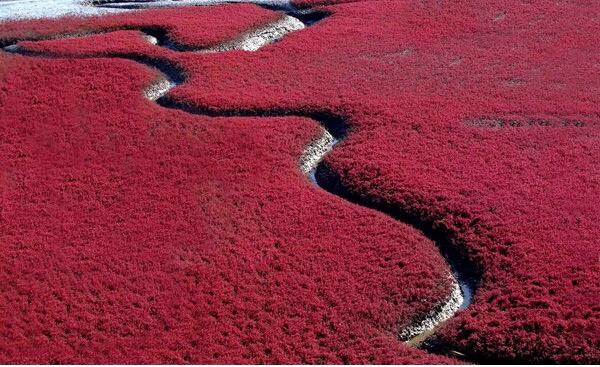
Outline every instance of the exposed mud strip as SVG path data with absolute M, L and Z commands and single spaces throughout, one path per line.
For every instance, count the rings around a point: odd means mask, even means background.
M 273 6 L 280 8 L 291 8 L 292 6 L 289 0 L 92 0 L 87 2 L 93 6 L 98 8 L 119 9 L 142 9 L 168 7 L 175 7 L 197 5 L 213 5 L 227 3 L 254 3 L 258 5 Z
M 285 15 L 281 20 L 243 35 L 238 39 L 231 42 L 224 43 L 213 48 L 209 48 L 204 52 L 219 52 L 233 50 L 256 51 L 265 45 L 280 39 L 288 33 L 302 29 L 306 26 L 298 19 L 289 15 Z
M 472 301 L 472 297 L 478 282 L 477 268 L 449 246 L 444 234 L 434 233 L 431 223 L 422 222 L 415 214 L 401 212 L 401 208 L 386 206 L 366 198 L 358 197 L 348 190 L 323 161 L 324 157 L 348 135 L 349 127 L 345 118 L 323 110 L 283 110 L 272 109 L 263 111 L 251 110 L 216 110 L 204 107 L 185 104 L 172 100 L 169 96 L 169 91 L 185 82 L 185 75 L 179 67 L 166 59 L 158 60 L 140 55 L 128 54 L 116 54 L 97 56 L 129 59 L 160 71 L 161 77 L 143 91 L 145 97 L 163 107 L 178 110 L 197 115 L 226 117 L 227 116 L 253 116 L 258 117 L 297 116 L 310 118 L 322 128 L 322 134 L 305 148 L 299 163 L 300 169 L 315 185 L 340 198 L 373 210 L 379 211 L 395 219 L 414 226 L 435 243 L 446 260 L 451 271 L 448 276 L 451 280 L 452 290 L 446 299 L 424 315 L 413 321 L 411 325 L 399 331 L 399 338 L 411 345 L 427 347 L 423 342 L 433 335 L 439 327 L 459 310 L 467 307 Z M 148 43 L 182 52 L 219 52 L 231 50 L 255 51 L 268 44 L 275 42 L 290 33 L 314 24 L 318 21 L 325 18 L 327 14 L 310 10 L 299 12 L 293 9 L 271 6 L 282 13 L 281 19 L 264 27 L 244 34 L 236 39 L 213 48 L 200 50 L 174 46 L 174 43 L 167 39 L 165 30 L 156 29 L 149 30 L 139 29 Z M 56 58 L 66 57 L 59 54 L 36 53 L 20 48 L 17 41 L 3 48 L 5 51 L 33 57 Z M 435 351 L 444 350 L 437 347 Z
M 0 3 L 0 22 L 12 20 L 51 18 L 55 18 L 65 16 L 93 16 L 118 13 L 125 9 L 96 7 L 91 5 L 90 1 L 82 0 L 49 0 L 45 1 L 41 0 L 2 0 Z
M 4 21 L 28 19 L 54 18 L 66 16 L 94 16 L 119 13 L 129 11 L 143 9 L 169 7 L 178 7 L 195 5 L 199 6 L 241 2 L 254 3 L 258 5 L 273 6 L 280 8 L 291 7 L 289 0 L 124 0 L 12 0 L 0 0 L 0 22 Z

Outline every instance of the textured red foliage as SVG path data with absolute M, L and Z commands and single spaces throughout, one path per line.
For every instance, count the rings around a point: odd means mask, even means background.
M 370 210 L 347 203 L 311 185 L 296 169 L 303 146 L 318 133 L 312 120 L 300 118 L 209 118 L 163 109 L 142 98 L 140 91 L 152 79 L 141 65 L 118 59 L 46 60 L 0 55 L 1 158 L 2 165 L 0 308 L 0 360 L 24 362 L 445 362 L 450 361 L 406 346 L 395 338 L 398 330 L 447 294 L 446 267 L 435 246 L 414 229 Z M 453 319 L 439 334 L 443 342 L 477 360 L 600 362 L 600 318 L 598 181 L 600 96 L 597 22 L 600 6 L 594 2 L 541 2 L 512 1 L 362 2 L 327 7 L 333 16 L 256 53 L 233 52 L 208 55 L 170 52 L 136 40 L 133 31 L 23 45 L 77 56 L 128 51 L 172 60 L 185 69 L 190 80 L 171 92 L 174 100 L 214 110 L 316 109 L 346 117 L 353 131 L 327 158 L 326 166 L 355 197 L 403 212 L 411 221 L 444 237 L 479 266 L 483 277 L 473 305 Z M 241 31 L 238 19 L 249 9 L 231 5 L 221 29 L 196 36 L 191 44 L 204 45 Z M 93 29 L 116 28 L 139 17 L 107 17 Z M 176 25 L 179 9 L 152 13 L 164 24 Z M 30 23 L 14 25 L 7 37 L 25 36 Z M 203 9 L 196 21 L 211 19 L 220 7 Z M 42 28 L 49 34 L 62 31 L 61 24 L 49 22 Z M 110 41 L 110 47 L 89 45 L 98 37 Z M 171 34 L 181 44 L 191 39 Z
M 138 53 L 148 48 L 149 41 L 144 38 L 145 34 L 136 30 L 122 30 L 112 32 L 89 35 L 65 40 L 27 41 L 18 42 L 18 45 L 29 51 L 40 53 L 49 53 L 57 55 L 79 55 L 98 56 L 103 55 L 110 56 L 114 54 L 131 54 Z M 167 51 L 163 48 L 157 48 L 157 52 L 165 53 Z
M 43 19 L 24 22 L 20 21 L 2 23 L 1 39 L 5 40 L 20 39 L 41 39 L 62 34 L 66 35 L 83 34 L 100 30 L 110 31 L 124 29 L 159 28 L 165 31 L 170 38 L 177 39 L 180 43 L 193 47 L 205 47 L 214 45 L 230 39 L 240 33 L 277 19 L 279 14 L 250 4 L 225 4 L 217 7 L 198 7 L 163 9 L 92 18 L 67 17 L 56 20 Z
M 348 204 L 311 184 L 297 169 L 299 155 L 309 140 L 319 134 L 313 121 L 302 118 L 209 118 L 164 109 L 143 98 L 141 91 L 154 77 L 141 65 L 121 59 L 37 59 L 3 54 L 0 102 L 2 112 L 0 160 L 2 164 L 0 295 L 0 360 L 4 362 L 304 362 L 442 362 L 449 361 L 406 346 L 396 338 L 398 330 L 447 294 L 444 262 L 433 244 L 419 233 L 376 212 Z M 120 39 L 127 46 L 131 40 L 131 31 L 86 38 L 94 44 Z M 243 10 L 228 17 L 247 16 Z M 158 12 L 164 22 L 174 21 Z M 66 46 L 74 40 L 60 40 Z

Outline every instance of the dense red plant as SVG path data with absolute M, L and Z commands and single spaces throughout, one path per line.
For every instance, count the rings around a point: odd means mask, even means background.
M 139 64 L 121 59 L 37 59 L 3 54 L 0 92 L 2 185 L 2 257 L 0 273 L 0 360 L 7 362 L 373 362 L 440 362 L 449 361 L 406 346 L 396 338 L 398 330 L 446 296 L 448 285 L 444 263 L 433 244 L 413 229 L 362 207 L 352 206 L 314 186 L 297 169 L 301 149 L 319 133 L 313 121 L 301 118 L 207 118 L 165 109 L 143 98 L 141 90 L 155 77 Z M 93 44 L 133 45 L 130 31 L 85 38 Z M 71 40 L 59 40 L 68 52 Z M 199 19 L 208 21 L 210 13 Z
M 210 118 L 164 109 L 144 100 L 140 91 L 150 80 L 142 66 L 123 60 L 44 60 L 2 55 L 0 95 L 3 175 L 0 311 L 0 357 L 7 362 L 130 362 L 441 362 L 450 361 L 407 347 L 395 337 L 398 330 L 448 294 L 447 269 L 435 246 L 412 228 L 370 210 L 343 201 L 309 184 L 296 167 L 301 148 L 318 133 L 312 120 L 300 118 Z M 141 42 L 134 31 L 22 45 L 73 57 L 128 52 L 168 59 L 184 68 L 189 80 L 171 92 L 173 100 L 218 111 L 286 109 L 327 111 L 347 118 L 352 133 L 328 157 L 325 164 L 355 198 L 400 211 L 416 225 L 441 235 L 480 268 L 483 278 L 474 303 L 439 332 L 443 342 L 475 359 L 498 361 L 598 362 L 600 358 L 599 252 L 598 126 L 600 93 L 597 22 L 600 6 L 594 3 L 495 1 L 384 2 L 378 1 L 329 6 L 332 17 L 255 53 L 233 52 L 208 55 L 172 52 Z M 239 20 L 252 6 L 229 6 L 222 27 L 192 39 L 170 33 L 177 42 L 205 45 L 243 31 Z M 13 24 L 3 37 L 27 37 L 31 26 L 50 34 L 64 31 L 59 22 Z M 154 11 L 145 24 L 177 24 L 177 17 L 188 9 Z M 92 29 L 122 29 L 140 14 L 106 17 Z M 221 15 L 219 7 L 203 9 L 197 21 Z M 93 46 L 97 36 L 111 45 Z M 264 10 L 256 10 L 256 19 L 265 20 Z
M 164 30 L 168 36 L 190 47 L 205 47 L 214 45 L 230 39 L 240 33 L 272 21 L 280 17 L 277 13 L 249 4 L 226 4 L 216 7 L 195 7 L 152 10 L 101 17 L 66 17 L 59 20 L 45 19 L 26 21 L 3 22 L 1 36 L 5 43 L 20 39 L 43 38 L 59 35 L 66 35 L 83 34 L 100 30 L 109 31 L 123 29 L 158 28 Z

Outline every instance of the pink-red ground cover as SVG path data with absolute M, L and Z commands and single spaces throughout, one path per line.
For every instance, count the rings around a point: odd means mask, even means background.
M 0 356 L 6 362 L 254 362 L 447 361 L 403 345 L 395 336 L 398 328 L 429 308 L 447 289 L 444 264 L 433 244 L 409 227 L 359 207 L 351 206 L 313 186 L 296 168 L 304 145 L 318 133 L 314 121 L 298 118 L 207 118 L 166 110 L 143 98 L 141 91 L 155 76 L 135 62 L 116 59 L 36 59 L 3 54 L 0 102 L 2 107 L 2 256 Z M 128 31 L 104 36 L 130 40 Z
M 169 60 L 185 69 L 188 80 L 170 93 L 175 101 L 217 111 L 317 110 L 345 117 L 353 130 L 327 158 L 326 165 L 341 185 L 358 199 L 399 212 L 416 225 L 434 233 L 466 254 L 483 276 L 474 303 L 438 332 L 443 343 L 475 360 L 507 361 L 598 362 L 600 358 L 598 254 L 598 167 L 599 69 L 597 23 L 600 7 L 592 2 L 449 1 L 433 2 L 376 1 L 329 6 L 330 18 L 255 53 L 235 52 L 205 55 L 170 51 L 139 41 L 134 31 L 26 44 L 31 49 L 64 53 L 72 59 L 47 60 L 1 55 L 2 158 L 2 257 L 0 355 L 3 361 L 116 362 L 445 362 L 449 360 L 408 347 L 397 339 L 397 331 L 448 294 L 447 269 L 434 244 L 408 226 L 314 188 L 298 171 L 297 162 L 303 146 L 318 133 L 312 120 L 300 118 L 210 118 L 164 109 L 144 100 L 140 92 L 153 76 L 136 62 L 114 59 L 81 60 L 77 57 L 126 52 Z M 169 35 L 180 44 L 212 45 L 271 18 L 269 12 L 244 5 L 229 5 L 223 27 L 198 33 L 192 23 Z M 129 29 L 159 23 L 175 26 L 185 9 L 154 11 L 142 25 L 123 15 L 98 21 L 92 29 Z M 64 31 L 58 22 L 12 24 L 4 38 L 31 37 L 28 26 L 50 34 Z M 194 20 L 206 22 L 224 14 L 217 8 L 204 8 Z
M 238 4 L 234 5 L 224 4 L 217 7 L 195 7 L 164 9 L 93 18 L 85 17 L 67 17 L 56 20 L 43 19 L 27 21 L 16 21 L 2 23 L 2 34 L 3 44 L 22 39 L 42 39 L 59 35 L 83 35 L 90 32 L 136 29 L 159 29 L 165 31 L 168 36 L 189 47 L 206 47 L 221 43 L 240 33 L 272 21 L 280 17 L 277 13 L 249 4 Z

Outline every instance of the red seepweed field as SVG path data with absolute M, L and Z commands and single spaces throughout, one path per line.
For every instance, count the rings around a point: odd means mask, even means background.
M 600 207 L 600 31 L 600 5 L 592 1 L 352 1 L 301 1 L 296 6 L 318 13 L 321 20 L 254 51 L 215 49 L 282 19 L 283 12 L 247 3 L 158 9 L 98 17 L 0 22 L 0 172 L 0 363 L 536 363 L 600 363 Z M 455 285 L 451 272 L 467 278 L 474 299 L 434 329 L 426 343 L 407 342 L 403 335 L 446 302 Z M 323 127 L 340 140 L 317 168 L 315 184 L 300 170 L 307 146 L 323 135 Z M 143 92 L 165 76 L 174 86 L 154 101 Z

